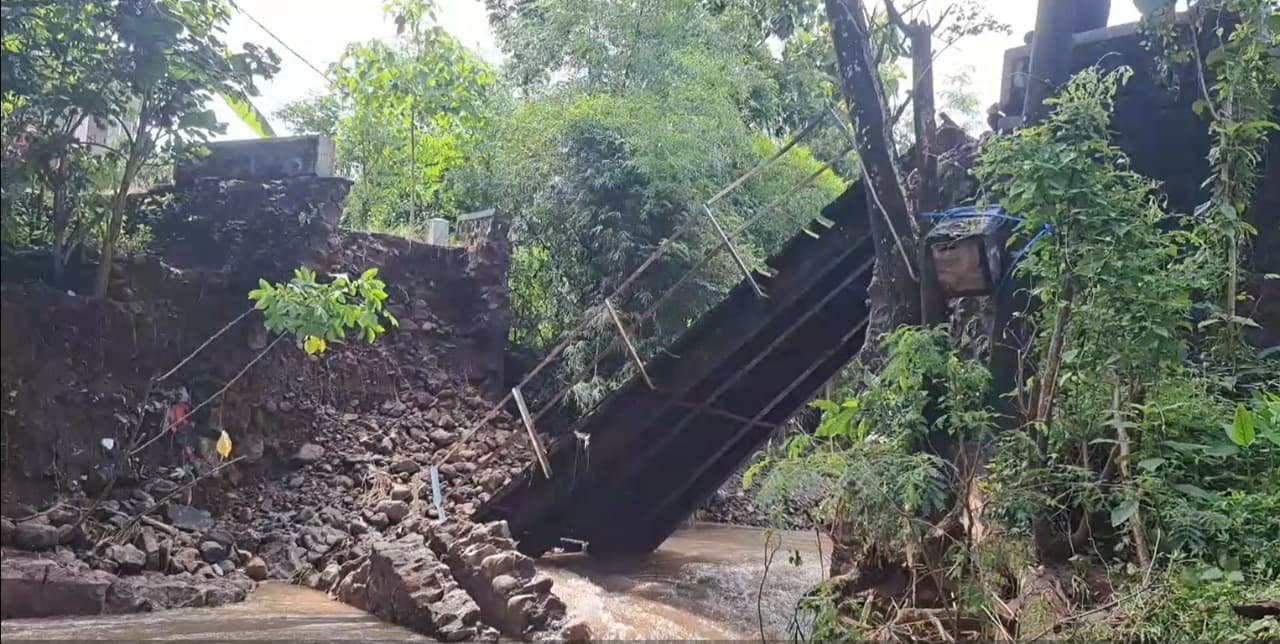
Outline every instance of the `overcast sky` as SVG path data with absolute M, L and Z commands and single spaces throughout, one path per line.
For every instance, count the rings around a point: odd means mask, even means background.
M 382 0 L 237 0 L 237 4 L 310 62 L 323 69 L 338 57 L 347 43 L 375 38 L 391 38 L 394 34 L 394 25 L 382 15 Z M 1023 34 L 1033 28 L 1036 0 L 988 0 L 987 5 L 993 13 L 1012 26 L 1012 35 L 993 34 L 966 39 L 939 57 L 938 72 L 945 78 L 966 69 L 970 74 L 972 89 L 983 106 L 998 101 L 1003 51 L 1021 43 Z M 261 86 L 261 95 L 254 102 L 270 116 L 288 101 L 324 91 L 325 80 L 296 57 L 288 52 L 243 14 L 235 11 L 227 33 L 228 42 L 234 44 L 248 41 L 272 47 L 282 58 L 280 72 Z M 438 0 L 438 17 L 442 25 L 463 44 L 494 64 L 501 61 L 481 0 Z M 219 138 L 251 138 L 252 133 L 219 102 L 215 107 L 221 120 L 229 124 L 227 135 Z M 1130 0 L 1114 0 L 1110 24 L 1136 21 L 1138 14 Z

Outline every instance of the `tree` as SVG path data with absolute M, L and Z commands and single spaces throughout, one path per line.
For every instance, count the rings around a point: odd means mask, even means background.
M 819 76 L 791 76 L 796 102 L 781 97 L 776 86 L 783 67 L 760 43 L 768 31 L 761 14 L 743 11 L 741 3 L 704 3 L 691 0 L 648 0 L 644 2 L 540 3 L 495 16 L 499 43 L 509 55 L 512 82 L 522 94 L 464 149 L 469 162 L 445 181 L 459 208 L 500 207 L 514 213 L 512 295 L 517 317 L 511 338 L 534 352 L 549 350 L 677 231 L 686 231 L 614 301 L 644 356 L 663 347 L 742 278 L 706 219 L 700 204 L 777 149 L 782 140 L 828 109 L 818 98 L 808 102 L 804 115 L 789 109 L 822 94 Z M 839 179 L 827 172 L 783 201 L 779 199 L 797 183 L 843 155 L 831 137 L 828 157 L 820 159 L 803 147 L 795 148 L 777 164 L 716 204 L 716 214 L 749 266 L 755 266 L 840 192 Z M 573 339 L 560 375 L 569 385 L 617 336 L 610 325 Z M 593 378 L 590 372 L 575 390 L 575 402 L 588 405 L 616 382 Z M 793 58 L 788 69 L 797 72 L 803 67 Z M 802 21 L 796 23 L 791 36 L 798 39 Z
M 81 3 L 65 2 L 29 5 L 9 3 L 0 7 L 5 26 L 0 83 L 3 87 L 3 115 L 7 139 L 21 140 L 23 148 L 19 165 L 10 172 L 27 172 L 50 193 L 49 232 L 53 278 L 59 282 L 72 250 L 94 229 L 89 212 L 98 196 L 90 179 L 98 159 L 75 135 L 83 125 L 105 121 L 124 89 L 115 73 L 113 57 L 114 31 L 108 26 L 116 17 L 115 3 L 104 0 L 89 0 Z M 7 173 L 5 184 L 11 191 L 18 186 L 14 175 Z M 27 204 L 42 209 L 43 204 Z
M 933 62 L 936 56 L 932 40 L 937 32 L 945 35 L 944 50 L 966 35 L 1007 28 L 973 2 L 951 2 L 931 21 L 916 2 L 916 13 L 905 17 L 891 1 L 879 23 L 860 0 L 827 0 L 826 7 L 839 65 L 839 76 L 848 110 L 855 125 L 853 135 L 867 183 L 877 259 L 871 292 L 872 310 L 866 345 L 860 355 L 864 363 L 875 364 L 880 336 L 903 324 L 919 324 L 922 320 L 921 270 L 917 265 L 917 232 L 928 224 L 915 221 L 915 213 L 933 211 L 947 204 L 939 203 Z M 911 199 L 904 189 L 892 132 L 898 114 L 908 105 L 913 106 L 913 156 L 915 192 Z M 894 112 L 889 112 L 886 93 L 897 89 L 894 77 L 887 74 L 886 61 L 907 53 L 912 58 L 912 78 L 905 99 Z M 894 32 L 899 30 L 906 39 L 906 48 Z
M 464 163 L 460 148 L 489 117 L 495 76 L 489 66 L 462 46 L 434 21 L 432 4 L 421 0 L 406 0 L 388 3 L 386 12 L 397 22 L 398 38 L 390 42 L 377 40 L 350 44 L 330 71 L 333 81 L 331 93 L 289 103 L 278 115 L 297 132 L 326 134 L 335 137 L 335 155 L 340 171 L 359 179 L 347 201 L 346 220 L 353 226 L 378 229 L 411 229 L 420 224 L 428 207 L 442 214 L 452 214 L 440 190 L 446 173 Z
M 806 598 L 821 639 L 974 638 L 997 633 L 1028 640 L 1053 631 L 1067 637 L 1166 638 L 1174 634 L 1226 637 L 1241 630 L 1227 606 L 1249 597 L 1274 595 L 1280 562 L 1273 551 L 1274 509 L 1280 507 L 1280 448 L 1274 391 L 1280 375 L 1256 361 L 1235 365 L 1202 346 L 1213 330 L 1189 324 L 1194 298 L 1202 290 L 1200 246 L 1213 243 L 1208 222 L 1165 212 L 1157 183 L 1130 170 L 1126 155 L 1109 139 L 1116 88 L 1133 72 L 1123 69 L 1109 74 L 1086 68 L 1047 102 L 1041 123 L 985 142 L 976 171 L 988 200 L 1024 216 L 1014 235 L 1025 240 L 1050 227 L 1016 269 L 1045 304 L 1031 313 L 1035 333 L 1022 367 L 1034 375 L 1023 392 L 1031 408 L 1020 431 L 1001 431 L 986 396 L 989 372 L 955 349 L 945 327 L 899 329 L 886 340 L 887 361 L 879 373 L 864 373 L 863 387 L 844 398 L 816 403 L 824 417 L 813 436 L 796 436 L 767 466 L 760 498 L 776 510 L 786 500 L 817 496 L 835 525 L 834 575 Z M 1054 606 L 1059 587 L 1095 576 L 1109 576 L 1111 589 L 1095 597 L 1077 596 L 1070 606 Z M 979 470 L 931 447 L 944 435 L 960 454 L 978 454 Z M 1104 631 L 1076 620 L 1081 611 L 1112 614 Z M 839 547 L 842 535 L 853 535 L 857 559 Z M 1275 624 L 1255 622 L 1253 631 L 1271 633 Z
M 216 120 L 206 104 L 219 94 L 241 97 L 255 94 L 254 77 L 269 77 L 277 70 L 279 59 L 272 51 L 247 43 L 240 53 L 231 53 L 218 35 L 231 15 L 224 0 L 133 0 L 119 4 L 113 25 L 112 65 L 124 88 L 108 100 L 108 116 L 122 129 L 124 142 L 116 152 L 124 164 L 114 193 L 101 251 L 94 294 L 104 296 L 108 288 L 115 248 L 123 225 L 129 192 L 143 165 L 159 153 L 180 154 L 226 128 Z
M 861 0 L 827 0 L 826 6 L 839 65 L 839 74 L 846 104 L 854 124 L 854 138 L 871 202 L 872 226 L 877 258 L 871 292 L 871 323 L 866 334 L 870 348 L 876 346 L 880 335 L 901 325 L 921 323 L 920 298 L 915 255 L 916 237 L 914 222 L 900 178 L 890 133 L 881 81 L 877 74 L 877 63 L 872 54 L 872 34 Z

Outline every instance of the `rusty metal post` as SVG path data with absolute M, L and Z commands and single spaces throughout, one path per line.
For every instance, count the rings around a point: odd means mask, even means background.
M 656 389 L 646 370 L 642 361 L 635 348 L 631 342 L 620 318 L 612 304 L 609 298 L 605 298 L 604 303 L 609 315 L 616 327 L 624 344 L 644 381 L 651 390 Z
M 749 269 L 736 250 L 732 242 L 721 226 L 708 205 L 704 204 L 703 209 L 721 240 L 756 295 L 758 298 L 765 298 L 766 295 L 756 282 L 751 274 Z
M 541 468 L 546 478 L 550 479 L 552 475 L 552 470 L 543 445 L 536 432 L 525 401 L 519 387 L 512 388 L 512 394 L 517 404 L 521 417 L 529 435 L 534 452 Z

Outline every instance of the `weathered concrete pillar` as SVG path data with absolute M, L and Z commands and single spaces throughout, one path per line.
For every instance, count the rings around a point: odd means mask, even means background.
M 450 244 L 449 229 L 449 221 L 442 218 L 433 218 L 428 221 L 426 239 L 426 243 L 439 246 L 447 246 Z

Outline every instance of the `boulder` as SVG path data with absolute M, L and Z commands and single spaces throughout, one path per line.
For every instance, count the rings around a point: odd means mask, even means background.
M 180 530 L 202 533 L 214 527 L 214 521 L 209 512 L 186 505 L 169 503 L 165 506 L 164 513 L 169 523 Z
M 218 543 L 230 550 L 235 543 L 235 537 L 230 531 L 223 529 L 217 528 L 206 531 L 201 537 L 201 541 L 213 541 Z
M 492 579 L 503 574 L 508 574 L 520 579 L 532 579 L 536 572 L 532 560 L 519 552 L 509 551 L 487 556 L 480 563 L 480 574 L 487 579 Z
M 456 441 L 456 437 L 453 433 L 443 429 L 438 429 L 430 432 L 428 435 L 430 439 L 436 446 L 443 447 L 449 446 Z
M 252 581 L 262 581 L 266 579 L 268 575 L 268 567 L 265 561 L 260 557 L 256 556 L 252 556 L 244 566 L 244 572 Z
M 339 600 L 350 605 L 362 608 L 368 605 L 368 576 L 371 565 L 366 558 L 352 571 L 341 579 L 336 590 L 336 595 Z
M 523 588 L 523 592 L 529 592 L 537 594 L 546 594 L 551 592 L 555 581 L 549 576 L 542 574 L 538 574 Z
M 316 462 L 323 458 L 325 451 L 323 447 L 314 443 L 305 443 L 291 456 L 291 464 L 298 466 L 308 465 Z
M 410 534 L 393 542 L 376 542 L 368 559 L 338 582 L 336 593 L 340 600 L 373 613 L 382 618 L 443 641 L 458 641 L 474 639 L 480 629 L 480 610 L 468 593 L 457 585 L 448 568 L 426 545 L 421 534 Z
M 226 558 L 228 554 L 228 547 L 216 541 L 208 540 L 210 541 L 203 541 L 200 545 L 200 557 L 206 562 L 213 564 L 221 561 Z
M 118 565 L 119 574 L 130 575 L 141 573 L 147 562 L 147 556 L 143 551 L 131 544 L 109 546 L 106 552 L 107 557 Z
M 117 576 L 98 570 L 92 570 L 83 565 L 69 566 L 44 557 L 15 552 L 5 551 L 0 559 L 0 619 L 71 615 L 95 615 L 103 612 L 108 590 L 118 580 Z
M 533 624 L 533 619 L 537 603 L 537 596 L 533 594 L 518 594 L 511 597 L 507 600 L 505 615 L 506 632 L 525 633 Z
M 413 498 L 413 491 L 408 485 L 393 485 L 390 494 L 391 499 L 401 501 L 411 501 Z
M 138 535 L 134 542 L 134 546 L 144 554 L 144 567 L 148 570 L 162 570 L 161 563 L 161 549 L 159 540 L 154 530 L 149 527 L 145 527 L 140 530 Z
M 158 563 L 156 570 L 162 572 L 166 572 L 170 570 L 170 565 L 172 553 L 174 548 L 174 544 L 172 539 L 166 537 L 159 540 Z
M 397 523 L 407 515 L 410 509 L 409 504 L 403 501 L 391 499 L 386 499 L 378 503 L 374 509 L 375 517 L 377 513 L 385 515 L 388 521 L 392 523 Z
M 389 469 L 392 473 L 401 474 L 411 474 L 419 471 L 421 467 L 416 461 L 407 458 L 403 458 L 393 462 Z
M 492 581 L 493 590 L 501 597 L 507 597 L 513 594 L 520 586 L 520 581 L 509 575 L 503 574 L 495 577 Z
M 590 642 L 592 637 L 590 625 L 583 618 L 576 618 L 564 624 L 561 628 L 557 639 L 564 642 Z
M 16 524 L 10 539 L 13 545 L 21 549 L 37 551 L 49 549 L 69 539 L 74 528 L 70 525 L 54 526 L 42 521 L 32 520 Z
M 317 589 L 328 591 L 334 587 L 339 580 L 339 576 L 340 568 L 339 564 L 331 562 L 324 568 L 319 577 Z
M 103 613 L 123 614 L 183 607 L 212 607 L 245 600 L 253 584 L 244 578 L 224 578 L 213 580 L 201 579 L 186 573 L 167 576 L 154 576 L 146 575 L 122 578 L 108 589 Z
M 81 513 L 79 509 L 63 504 L 59 504 L 50 509 L 45 516 L 50 525 L 59 526 L 77 523 L 79 521 Z
M 170 568 L 173 572 L 178 573 L 186 572 L 191 573 L 195 572 L 198 568 L 201 562 L 201 556 L 200 551 L 194 548 L 186 547 L 182 547 L 173 552 L 170 559 Z
M 565 616 L 564 603 L 550 591 L 553 585 L 550 577 L 538 575 L 531 559 L 515 550 L 515 544 L 505 523 L 495 522 L 474 526 L 460 538 L 439 533 L 435 535 L 432 545 L 441 555 L 458 581 L 470 594 L 482 611 L 486 623 L 500 627 L 503 635 L 528 641 L 551 641 L 557 639 Z
M 473 639 L 480 620 L 480 609 L 465 590 L 456 587 L 449 591 L 432 607 L 436 614 L 436 630 L 434 634 L 440 641 L 451 642 Z

